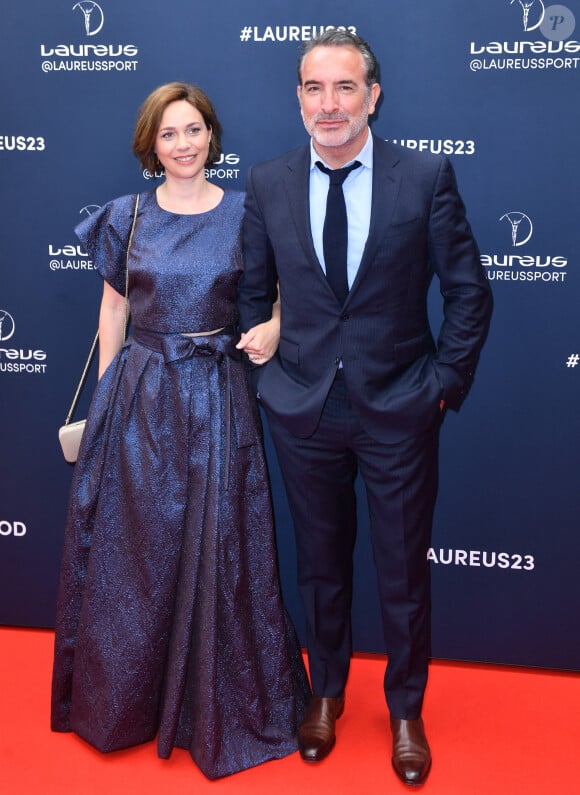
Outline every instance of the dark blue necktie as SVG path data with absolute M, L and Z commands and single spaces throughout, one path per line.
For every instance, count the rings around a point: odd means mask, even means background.
M 348 226 L 346 209 L 342 185 L 350 172 L 362 164 L 358 161 L 354 161 L 351 165 L 338 169 L 328 169 L 318 160 L 315 165 L 329 176 L 330 183 L 327 198 L 326 212 L 323 230 L 323 246 L 326 274 L 326 278 L 342 306 L 348 293 L 347 265 Z

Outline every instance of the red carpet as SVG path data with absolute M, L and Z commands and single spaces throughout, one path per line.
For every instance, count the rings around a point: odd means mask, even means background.
M 175 751 L 169 762 L 157 759 L 154 743 L 104 756 L 73 735 L 54 734 L 49 731 L 49 699 L 53 635 L 52 631 L 0 628 L 0 794 L 5 795 L 180 795 L 186 793 L 221 795 L 368 795 L 416 791 L 398 782 L 390 766 L 387 718 L 382 695 L 383 657 L 358 656 L 353 660 L 345 713 L 337 725 L 337 744 L 330 757 L 318 766 L 306 766 L 297 754 L 215 782 L 207 781 L 184 751 Z M 431 775 L 420 791 L 432 795 L 547 795 L 580 792 L 579 756 L 580 675 L 435 661 L 432 666 L 424 716 L 434 760 Z

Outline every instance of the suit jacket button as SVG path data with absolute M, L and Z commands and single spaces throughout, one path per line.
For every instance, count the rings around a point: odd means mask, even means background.
M 345 314 L 341 316 L 341 320 L 344 321 L 348 321 L 350 319 L 350 315 L 346 314 Z

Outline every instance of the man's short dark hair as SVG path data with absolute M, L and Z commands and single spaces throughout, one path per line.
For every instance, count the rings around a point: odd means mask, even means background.
M 348 46 L 353 47 L 361 53 L 365 64 L 366 70 L 365 80 L 367 87 L 379 82 L 379 66 L 375 56 L 367 42 L 358 35 L 343 29 L 330 28 L 303 44 L 299 58 L 297 71 L 298 77 L 298 84 L 302 85 L 301 69 L 305 57 L 316 47 Z

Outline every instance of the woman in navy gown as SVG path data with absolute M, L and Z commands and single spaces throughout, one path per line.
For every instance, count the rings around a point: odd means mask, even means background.
M 52 729 L 75 732 L 103 752 L 157 739 L 159 757 L 168 758 L 174 746 L 187 749 L 206 776 L 213 779 L 295 751 L 295 732 L 310 694 L 296 636 L 281 601 L 269 489 L 257 408 L 248 388 L 241 347 L 257 365 L 269 360 L 278 344 L 278 319 L 252 329 L 240 344 L 236 335 L 236 284 L 243 268 L 240 239 L 244 194 L 224 190 L 206 181 L 205 168 L 220 157 L 220 126 L 211 103 L 202 90 L 184 83 L 170 83 L 155 90 L 141 106 L 132 147 L 145 169 L 166 171 L 162 185 L 141 194 L 128 263 L 128 291 L 133 334 L 124 342 L 126 256 L 136 196 L 124 196 L 107 203 L 75 229 L 104 281 L 100 318 L 99 376 L 73 478 L 65 535 L 57 613 L 52 700 Z

